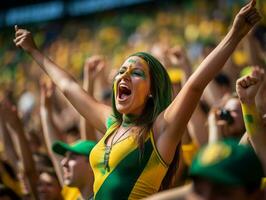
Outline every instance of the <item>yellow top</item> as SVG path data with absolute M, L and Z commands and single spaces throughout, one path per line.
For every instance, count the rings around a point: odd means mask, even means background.
M 61 192 L 61 196 L 62 195 L 64 200 L 79 200 L 79 199 L 81 200 L 82 198 L 80 192 L 78 188 L 72 187 L 64 186 Z
M 262 183 L 261 187 L 262 189 L 266 189 L 266 177 L 262 179 Z
M 18 196 L 22 196 L 23 194 L 21 185 L 19 181 L 12 178 L 6 171 L 7 170 L 3 170 L 3 172 L 2 170 L 0 174 L 2 182 L 2 183 L 14 191 Z
M 94 174 L 95 179 L 94 186 L 94 200 L 106 200 L 127 199 L 131 200 L 136 199 L 141 199 L 157 192 L 158 192 L 162 181 L 168 169 L 168 165 L 164 163 L 159 154 L 154 143 L 153 135 L 152 131 L 150 131 L 144 143 L 144 151 L 142 155 L 134 138 L 135 133 L 130 134 L 130 136 L 120 141 L 113 145 L 109 161 L 109 171 L 106 167 L 104 160 L 106 145 L 106 138 L 115 132 L 117 128 L 117 124 L 113 124 L 107 131 L 106 135 L 101 139 L 91 152 L 90 157 L 90 161 Z
M 190 166 L 192 162 L 192 160 L 194 156 L 198 150 L 199 149 L 197 145 L 193 142 L 192 142 L 188 144 L 183 144 L 182 147 L 182 153 L 184 161 L 188 167 L 189 166 Z

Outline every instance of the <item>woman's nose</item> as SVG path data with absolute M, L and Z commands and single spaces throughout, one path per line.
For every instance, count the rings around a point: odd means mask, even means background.
M 129 78 L 131 73 L 131 67 L 128 67 L 126 71 L 122 74 L 121 78 Z

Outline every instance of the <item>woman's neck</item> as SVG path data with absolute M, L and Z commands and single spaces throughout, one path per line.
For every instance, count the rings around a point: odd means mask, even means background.
M 123 116 L 123 120 L 121 125 L 123 126 L 121 127 L 127 127 L 136 125 L 136 121 L 137 117 L 136 115 L 128 114 L 124 114 Z

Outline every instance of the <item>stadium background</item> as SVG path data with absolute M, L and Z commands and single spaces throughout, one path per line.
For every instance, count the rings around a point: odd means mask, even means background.
M 107 58 L 109 70 L 119 67 L 127 56 L 136 51 L 148 51 L 157 47 L 179 45 L 185 47 L 194 66 L 197 66 L 197 61 L 204 45 L 216 43 L 223 36 L 237 11 L 246 1 L 242 0 L 217 0 L 213 1 L 203 0 L 126 0 L 75 0 L 61 1 L 27 0 L 19 1 L 11 0 L 1 1 L 0 14 L 0 87 L 1 93 L 11 90 L 14 97 L 18 97 L 26 90 L 39 91 L 37 74 L 42 73 L 35 65 L 37 64 L 20 50 L 16 48 L 12 41 L 14 37 L 14 24 L 30 30 L 33 34 L 38 46 L 60 66 L 67 68 L 77 79 L 81 78 L 83 64 L 86 57 L 95 54 L 102 54 Z M 264 19 L 257 32 L 257 36 L 266 48 L 265 24 L 266 2 L 261 0 L 257 3 Z M 244 66 L 246 61 L 244 52 L 239 49 L 232 55 L 237 64 Z

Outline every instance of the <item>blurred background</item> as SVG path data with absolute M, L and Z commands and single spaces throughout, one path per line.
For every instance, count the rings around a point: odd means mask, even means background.
M 84 73 L 83 67 L 87 58 L 97 54 L 104 55 L 106 65 L 100 76 L 95 84 L 94 96 L 104 103 L 110 103 L 111 95 L 111 81 L 116 71 L 130 54 L 139 51 L 146 51 L 151 53 L 165 65 L 172 81 L 174 90 L 178 92 L 181 88 L 183 79 L 187 79 L 200 63 L 218 43 L 227 32 L 235 15 L 248 0 L 91 0 L 1 0 L 0 5 L 0 100 L 5 97 L 12 103 L 18 107 L 18 112 L 21 117 L 31 151 L 36 154 L 41 152 L 47 154 L 44 139 L 40 118 L 40 107 L 47 106 L 44 102 L 53 105 L 53 112 L 56 124 L 67 142 L 72 142 L 79 138 L 82 131 L 78 130 L 80 119 L 79 113 L 74 110 L 57 91 L 52 95 L 42 94 L 43 103 L 40 99 L 41 93 L 40 80 L 48 81 L 48 79 L 35 62 L 22 50 L 16 47 L 13 42 L 15 32 L 14 25 L 31 31 L 35 41 L 40 49 L 56 63 L 70 73 L 82 84 Z M 177 185 L 181 185 L 185 182 L 187 166 L 191 163 L 192 157 L 199 146 L 211 140 L 207 128 L 208 114 L 216 112 L 226 104 L 223 98 L 234 93 L 236 80 L 242 75 L 249 72 L 240 73 L 248 66 L 259 65 L 265 68 L 266 64 L 266 0 L 257 0 L 257 7 L 262 16 L 262 20 L 238 46 L 224 67 L 222 73 L 217 76 L 201 100 L 199 108 L 200 115 L 193 117 L 184 138 L 182 138 L 182 144 L 192 144 L 188 149 L 183 148 L 185 164 L 180 166 L 179 174 L 180 180 L 176 181 Z M 183 66 L 170 64 L 165 57 L 173 47 L 181 47 L 184 51 L 180 50 L 177 60 L 183 57 Z M 15 161 L 6 153 L 9 146 L 1 138 L 1 134 L 7 136 L 9 132 L 0 130 L 0 186 L 1 184 L 1 167 L 2 153 L 6 155 L 7 160 Z M 241 124 L 236 120 L 227 126 L 236 127 L 238 137 L 243 135 L 244 127 L 243 118 Z M 265 102 L 266 96 L 264 91 L 264 98 L 261 104 L 266 114 Z M 235 118 L 242 117 L 239 101 L 237 105 L 240 112 Z M 16 167 L 18 163 L 14 162 L 12 167 Z M 236 132 L 232 127 L 232 136 Z M 219 104 L 222 99 L 223 106 Z M 19 122 L 19 117 L 14 119 Z M 0 117 L 4 116 L 0 111 Z
M 0 14 L 0 84 L 1 94 L 5 91 L 12 91 L 13 97 L 19 97 L 26 89 L 34 92 L 38 90 L 39 73 L 43 73 L 35 66 L 37 64 L 24 53 L 15 47 L 13 43 L 14 33 L 14 25 L 30 30 L 33 34 L 38 46 L 60 66 L 67 68 L 78 80 L 81 76 L 83 64 L 86 57 L 95 54 L 102 54 L 107 58 L 109 69 L 119 67 L 127 56 L 136 51 L 151 51 L 156 55 L 165 48 L 179 44 L 185 48 L 193 65 L 196 66 L 205 45 L 216 44 L 226 32 L 236 12 L 247 1 L 243 0 L 215 0 L 211 1 L 203 0 L 100 0 L 72 0 L 58 1 L 36 0 L 11 0 L 7 1 L 1 1 Z M 265 23 L 265 18 L 256 31 L 256 37 L 261 41 L 262 47 L 266 48 Z M 234 61 L 239 65 L 246 65 L 246 56 L 244 52 L 239 50 L 234 53 Z M 264 17 L 266 12 L 266 1 L 259 0 L 257 5 Z

